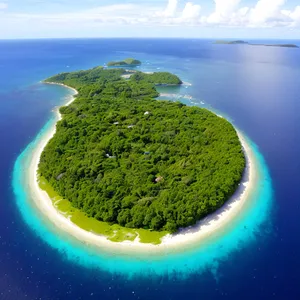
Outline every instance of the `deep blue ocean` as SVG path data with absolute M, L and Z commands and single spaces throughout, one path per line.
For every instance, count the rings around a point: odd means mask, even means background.
M 300 125 L 299 121 L 300 103 L 300 49 L 235 45 L 214 45 L 211 40 L 182 39 L 70 39 L 66 40 L 26 40 L 0 41 L 0 245 L 0 299 L 117 299 L 253 299 L 300 299 L 300 188 Z M 187 261 L 184 273 L 171 259 L 168 263 L 169 272 L 147 273 L 134 273 L 129 276 L 124 272 L 112 271 L 100 264 L 86 264 L 80 256 L 71 255 L 65 246 L 54 247 L 46 237 L 47 233 L 31 226 L 36 216 L 25 214 L 16 195 L 13 176 L 18 158 L 54 115 L 53 110 L 56 106 L 63 105 L 70 96 L 70 91 L 62 87 L 43 85 L 40 81 L 56 73 L 91 68 L 112 60 L 122 59 L 128 57 L 134 57 L 143 61 L 142 71 L 171 71 L 193 85 L 166 92 L 191 96 L 192 100 L 182 99 L 187 104 L 205 107 L 223 115 L 247 135 L 262 158 L 272 195 L 267 204 L 256 207 L 256 214 L 251 215 L 253 223 L 260 223 L 251 232 L 251 239 L 238 239 L 234 248 L 228 250 L 226 242 L 218 246 L 219 256 L 214 255 L 205 268 L 198 269 L 197 259 Z M 262 43 L 277 43 L 281 41 L 258 41 Z M 300 40 L 287 42 L 300 45 Z M 195 263 L 194 269 L 189 265 L 191 261 Z M 232 234 L 230 242 L 236 238 Z

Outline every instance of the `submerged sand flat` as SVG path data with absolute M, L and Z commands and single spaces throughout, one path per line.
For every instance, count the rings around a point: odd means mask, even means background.
M 109 241 L 106 237 L 97 235 L 82 229 L 73 223 L 56 209 L 47 193 L 39 188 L 37 173 L 38 166 L 41 154 L 44 148 L 55 133 L 56 128 L 54 124 L 38 142 L 30 158 L 30 167 L 25 171 L 29 182 L 30 195 L 33 202 L 39 211 L 59 230 L 72 236 L 81 242 L 88 244 L 106 252 L 127 253 L 140 253 L 163 254 L 169 252 L 181 252 L 188 248 L 192 248 L 206 243 L 210 240 L 219 235 L 235 220 L 246 207 L 258 182 L 258 177 L 255 172 L 257 163 L 255 156 L 245 137 L 239 131 L 238 134 L 241 142 L 244 149 L 247 161 L 246 168 L 242 181 L 238 189 L 232 197 L 221 209 L 207 217 L 194 226 L 180 230 L 178 233 L 166 236 L 162 238 L 162 243 L 158 245 L 140 243 L 138 238 L 133 241 L 115 242 Z M 71 99 L 66 105 L 68 105 L 75 99 Z M 60 119 L 59 112 L 56 120 Z M 74 95 L 77 91 L 73 89 Z

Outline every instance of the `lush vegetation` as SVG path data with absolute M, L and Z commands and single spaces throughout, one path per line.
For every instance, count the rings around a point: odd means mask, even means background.
M 120 76 L 125 72 L 121 69 L 103 69 L 99 67 L 90 70 L 71 73 L 63 73 L 48 79 L 48 81 L 66 84 L 75 88 L 79 91 L 77 98 L 70 106 L 59 109 L 63 119 L 57 123 L 57 131 L 42 153 L 39 169 L 40 174 L 61 197 L 70 200 L 74 208 L 97 220 L 130 228 L 139 228 L 173 232 L 179 228 L 191 225 L 223 205 L 236 189 L 245 167 L 245 160 L 241 145 L 233 126 L 227 121 L 204 109 L 186 106 L 178 102 L 159 101 L 152 98 L 158 95 L 154 84 L 168 84 L 165 74 L 154 73 L 159 80 L 148 80 L 148 76 L 126 80 Z
M 133 58 L 128 58 L 122 61 L 112 61 L 107 63 L 107 66 L 111 67 L 114 66 L 134 66 L 141 65 L 141 61 L 137 60 Z
M 72 206 L 71 202 L 64 198 L 59 195 L 47 181 L 45 178 L 41 177 L 39 179 L 39 185 L 42 190 L 46 191 L 56 209 L 75 224 L 81 228 L 87 231 L 93 232 L 93 233 L 107 237 L 107 239 L 113 242 L 134 241 L 138 236 L 139 242 L 143 243 L 160 244 L 161 242 L 161 238 L 169 232 L 159 231 L 161 232 L 142 229 L 125 228 L 117 224 L 110 225 L 106 222 L 99 221 L 94 218 L 89 217 L 81 210 Z
M 160 72 L 148 73 L 136 72 L 131 76 L 131 80 L 133 80 L 139 82 L 145 82 L 157 85 L 177 85 L 182 84 L 182 82 L 179 77 L 175 75 L 168 72 Z

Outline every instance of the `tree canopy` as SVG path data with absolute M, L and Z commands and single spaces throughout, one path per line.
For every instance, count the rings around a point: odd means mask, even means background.
M 121 77 L 125 70 L 119 69 L 105 69 L 98 67 L 91 70 L 59 74 L 45 81 L 62 83 L 77 89 L 79 93 L 75 101 L 67 107 L 61 107 L 62 120 L 57 123 L 57 131 L 42 153 L 39 168 L 39 174 L 44 177 L 59 194 L 70 201 L 72 205 L 98 220 L 131 228 L 144 228 L 158 231 L 163 230 L 174 232 L 180 228 L 195 224 L 199 220 L 221 207 L 235 191 L 241 179 L 245 166 L 245 159 L 241 144 L 233 126 L 226 120 L 205 109 L 187 106 L 179 102 L 161 101 L 152 98 L 159 96 L 154 84 L 169 84 L 167 73 L 146 74 L 138 73 L 127 81 Z
M 168 72 L 160 72 L 148 73 L 136 72 L 131 76 L 131 80 L 151 83 L 157 85 L 177 85 L 182 84 L 182 82 L 179 77 L 175 75 Z

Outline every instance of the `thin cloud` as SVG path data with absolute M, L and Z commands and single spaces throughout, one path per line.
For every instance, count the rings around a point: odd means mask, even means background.
M 296 27 L 300 26 L 300 5 L 291 10 L 284 10 L 286 0 L 259 0 L 251 7 L 241 7 L 242 0 L 211 0 L 214 4 L 214 11 L 206 15 L 202 14 L 201 6 L 194 2 L 188 2 L 181 1 L 181 5 L 179 5 L 179 0 L 167 0 L 164 7 L 148 4 L 146 5 L 139 2 L 124 4 L 115 4 L 95 7 L 90 9 L 67 13 L 31 14 L 13 13 L 15 14 L 1 13 L 8 19 L 20 22 L 28 20 L 42 23 L 40 24 L 55 23 L 62 24 L 72 27 L 72 24 L 82 23 L 86 26 L 93 23 L 104 24 L 144 25 L 171 26 L 226 27 L 245 28 Z M 2 9 L 7 7 L 6 3 L 0 3 L 0 9 L 2 4 Z
M 8 8 L 8 4 L 3 2 L 0 2 L 0 10 L 4 10 Z

